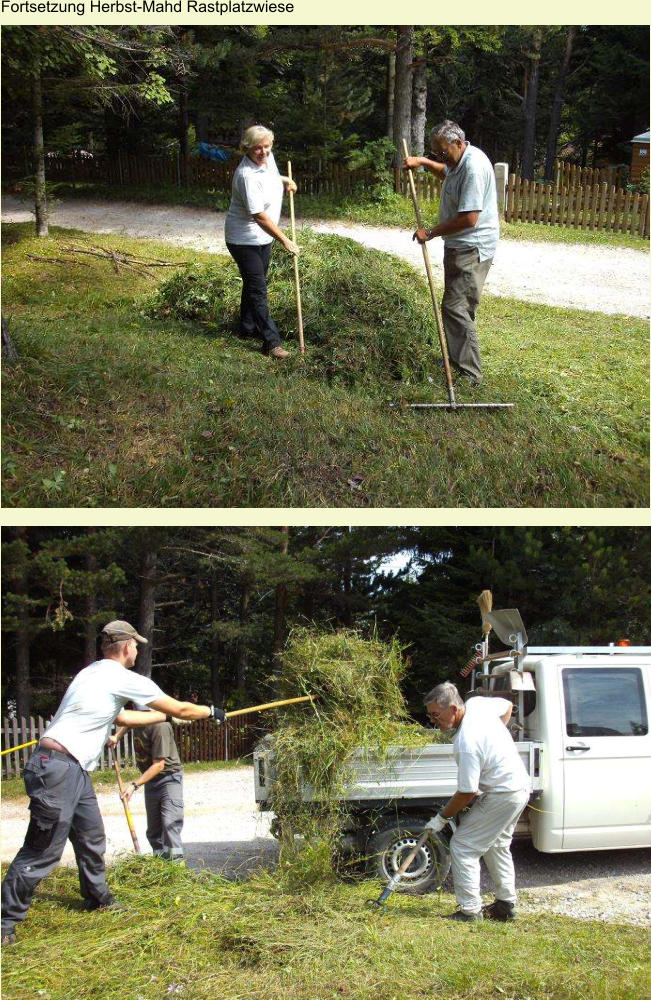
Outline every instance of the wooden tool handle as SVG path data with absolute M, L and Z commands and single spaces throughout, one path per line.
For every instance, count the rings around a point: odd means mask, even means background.
M 128 802 L 122 797 L 124 793 L 124 786 L 122 780 L 117 754 L 113 754 L 113 759 L 120 795 L 132 840 L 134 845 L 135 852 L 140 854 L 141 852 L 135 828 L 129 807 Z
M 455 406 L 456 402 L 454 392 L 447 340 L 440 311 L 428 249 L 426 243 L 421 244 L 427 277 L 430 290 L 444 368 L 449 398 L 451 406 Z M 422 217 L 414 181 L 412 168 L 407 169 L 411 196 L 416 217 L 418 229 L 423 228 Z M 403 148 L 405 157 L 409 156 L 407 140 L 403 138 Z
M 298 258 L 294 255 L 293 263 L 296 294 L 299 349 L 301 354 L 305 354 L 304 333 L 303 328 L 302 307 L 300 289 L 300 282 L 298 264 Z M 293 193 L 291 186 L 292 180 L 291 161 L 287 162 L 287 174 L 290 182 L 289 189 L 289 198 L 292 241 L 296 243 L 295 217 Z

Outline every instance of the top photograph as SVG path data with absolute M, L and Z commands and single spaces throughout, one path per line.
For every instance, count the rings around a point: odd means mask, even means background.
M 10 508 L 649 508 L 649 28 L 641 25 L 359 25 L 315 26 L 79 25 L 3 25 L 0 35 L 2 84 L 2 505 Z

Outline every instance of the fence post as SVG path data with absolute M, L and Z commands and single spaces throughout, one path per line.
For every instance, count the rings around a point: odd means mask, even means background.
M 494 165 L 495 180 L 496 184 L 498 215 L 504 219 L 506 208 L 506 194 L 508 178 L 508 163 L 500 162 Z

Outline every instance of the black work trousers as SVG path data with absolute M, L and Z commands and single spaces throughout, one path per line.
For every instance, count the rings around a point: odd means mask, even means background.
M 265 351 L 280 345 L 281 338 L 275 323 L 269 314 L 266 279 L 270 261 L 272 244 L 258 245 L 227 244 L 227 248 L 238 266 L 243 284 L 240 313 L 240 329 L 243 336 L 261 336 Z
M 106 841 L 104 827 L 96 797 L 89 775 L 74 758 L 54 750 L 37 747 L 27 762 L 24 772 L 25 787 L 30 800 L 30 821 L 24 843 L 9 868 L 2 884 L 2 934 L 12 932 L 16 924 L 25 919 L 38 884 L 54 870 L 61 859 L 68 837 L 72 843 L 79 871 L 80 892 L 83 898 L 102 906 L 113 899 L 106 883 L 105 860 Z

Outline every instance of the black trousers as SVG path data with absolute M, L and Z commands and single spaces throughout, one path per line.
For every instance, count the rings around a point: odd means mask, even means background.
M 15 925 L 25 919 L 34 894 L 41 880 L 48 876 L 60 861 L 67 839 L 71 841 L 78 865 L 81 896 L 99 905 L 110 902 L 112 897 L 106 882 L 104 854 L 106 847 L 104 828 L 95 793 L 88 773 L 72 758 L 56 751 L 37 747 L 27 762 L 23 776 L 27 793 L 30 799 L 30 821 L 24 843 L 9 868 L 2 884 L 2 934 L 13 931 Z
M 281 338 L 275 323 L 269 314 L 266 279 L 270 261 L 272 244 L 258 245 L 244 245 L 227 243 L 227 248 L 238 266 L 243 284 L 240 313 L 240 331 L 245 336 L 261 336 L 265 350 L 269 350 L 281 344 Z

